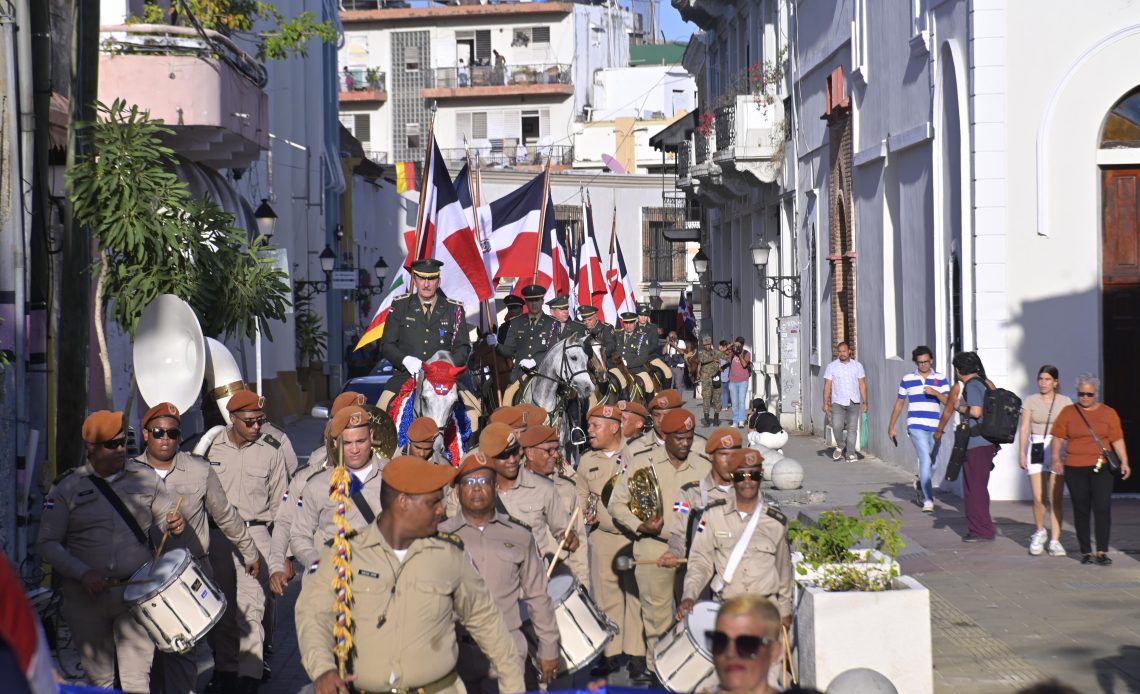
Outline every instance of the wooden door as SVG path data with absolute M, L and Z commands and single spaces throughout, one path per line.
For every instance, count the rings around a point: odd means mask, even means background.
M 1140 455 L 1140 370 L 1135 367 L 1136 346 L 1140 344 L 1140 168 L 1108 169 L 1103 172 L 1103 223 L 1104 235 L 1102 248 L 1103 284 L 1102 293 L 1103 358 L 1104 368 L 1102 398 L 1120 414 L 1130 457 Z M 1129 481 L 1116 480 L 1116 492 L 1140 492 L 1140 474 L 1134 474 Z

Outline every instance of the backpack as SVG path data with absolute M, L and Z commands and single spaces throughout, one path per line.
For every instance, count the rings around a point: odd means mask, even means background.
M 1009 390 L 998 388 L 988 388 L 984 396 L 982 420 L 975 429 L 977 434 L 996 444 L 1010 444 L 1014 442 L 1020 422 L 1022 406 L 1021 398 Z

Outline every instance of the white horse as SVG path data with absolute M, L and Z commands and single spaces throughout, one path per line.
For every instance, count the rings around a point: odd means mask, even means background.
M 414 378 L 410 394 L 412 402 L 406 406 L 403 399 L 392 413 L 392 402 L 398 394 L 387 392 L 381 395 L 380 406 L 392 415 L 398 432 L 398 440 L 401 446 L 405 444 L 407 428 L 414 418 L 427 417 L 435 421 L 443 435 L 435 439 L 435 450 L 441 456 L 457 435 L 460 439 L 459 450 L 451 450 L 461 455 L 466 452 L 465 442 L 477 420 L 468 414 L 468 405 L 461 396 L 457 378 L 466 368 L 454 365 L 450 351 L 439 350 L 424 361 L 423 368 Z M 448 428 L 454 422 L 458 430 L 450 438 Z M 401 387 L 401 394 L 406 389 L 406 385 Z M 458 464 L 458 460 L 453 460 L 453 464 Z
M 537 405 L 549 413 L 554 426 L 560 428 L 560 439 L 563 446 L 573 445 L 577 446 L 586 442 L 579 418 L 565 416 L 567 402 L 572 400 L 571 395 L 576 395 L 578 407 L 587 406 L 596 386 L 590 372 L 592 355 L 581 335 L 573 335 L 554 344 L 539 363 L 533 376 L 520 401 Z

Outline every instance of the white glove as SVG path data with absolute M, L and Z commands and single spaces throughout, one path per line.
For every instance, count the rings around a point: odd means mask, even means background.
M 524 368 L 531 369 L 535 367 L 536 363 L 534 359 L 527 358 L 519 361 L 519 366 Z
M 486 336 L 486 344 L 493 347 L 498 345 L 497 336 L 495 333 L 488 333 Z
M 422 369 L 422 360 L 413 356 L 406 356 L 402 361 L 402 365 L 410 374 L 415 375 L 419 373 Z

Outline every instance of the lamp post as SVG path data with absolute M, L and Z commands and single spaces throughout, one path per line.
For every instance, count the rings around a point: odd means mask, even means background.
M 646 288 L 646 294 L 650 300 L 650 304 L 654 310 L 660 309 L 661 286 L 658 281 L 654 278 Z
M 267 245 L 274 235 L 278 216 L 269 204 L 267 199 L 263 198 L 260 205 L 254 213 L 254 216 L 260 235 L 265 238 Z
M 326 279 L 322 281 L 315 281 L 299 280 L 294 283 L 294 290 L 295 300 L 305 301 L 321 293 L 329 292 L 331 284 L 331 273 L 335 267 L 336 255 L 327 245 L 319 256 L 320 265 Z
M 797 316 L 800 312 L 801 304 L 800 277 L 795 275 L 784 276 L 780 275 L 764 275 L 763 279 L 765 289 L 770 292 L 776 292 L 793 301 L 793 311 Z M 771 246 L 762 243 L 750 248 L 753 263 L 758 272 L 763 273 L 770 258 Z
M 380 256 L 377 262 L 374 266 L 373 270 L 379 286 L 383 288 L 388 274 L 389 268 L 382 255 Z

